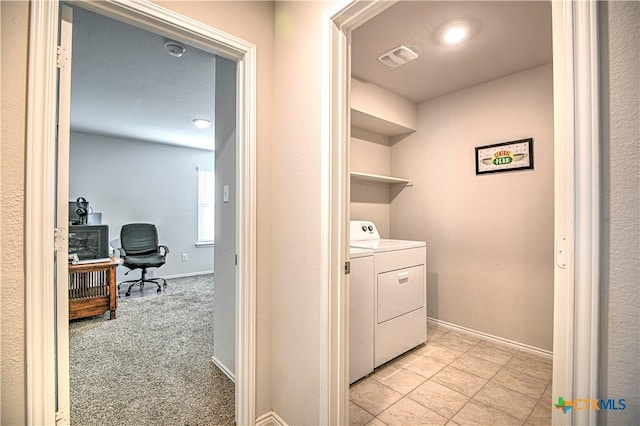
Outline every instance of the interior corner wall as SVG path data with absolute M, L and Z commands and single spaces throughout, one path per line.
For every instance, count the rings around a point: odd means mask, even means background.
M 420 104 L 418 108 L 418 130 L 391 147 L 391 173 L 413 180 L 414 186 L 401 190 L 391 203 L 391 238 L 427 241 L 428 316 L 443 321 L 548 351 L 552 351 L 553 317 L 553 115 L 552 66 L 548 64 L 452 93 Z M 475 147 L 521 139 L 533 137 L 534 169 L 481 175 L 475 175 Z
M 605 425 L 640 425 L 640 323 L 640 292 L 637 284 L 640 273 L 640 162 L 640 149 L 637 142 L 640 131 L 640 54 L 638 48 L 640 44 L 640 2 L 601 2 L 600 7 L 601 15 L 602 105 L 602 214 L 600 320 L 600 380 L 598 397 L 602 399 L 615 399 L 618 410 L 599 410 L 599 423 Z M 620 398 L 625 400 L 626 408 L 621 410 Z
M 214 356 L 217 363 L 221 364 L 231 373 L 235 375 L 235 365 L 236 287 L 236 266 L 235 262 L 237 234 L 236 211 L 237 205 L 236 164 L 237 160 L 236 115 L 236 62 L 220 57 L 216 57 L 215 108 L 215 244 L 214 248 L 215 258 L 215 276 L 214 280 L 215 296 L 213 301 L 214 307 Z M 226 202 L 223 196 L 227 186 L 228 198 Z
M 274 89 L 274 120 L 272 210 L 273 237 L 272 252 L 273 278 L 271 290 L 272 310 L 272 391 L 273 410 L 289 425 L 311 425 L 320 423 L 321 380 L 322 364 L 321 352 L 327 349 L 321 346 L 322 315 L 320 308 L 321 286 L 329 285 L 321 277 L 321 214 L 322 139 L 323 51 L 322 26 L 324 10 L 332 4 L 327 2 L 299 2 L 284 1 L 275 3 L 276 25 L 275 34 Z
M 155 224 L 158 230 L 159 242 L 170 249 L 165 266 L 149 269 L 148 276 L 165 277 L 187 274 L 210 273 L 215 265 L 213 247 L 197 247 L 197 172 L 198 167 L 213 170 L 214 153 L 210 151 L 185 147 L 82 133 L 72 131 L 70 141 L 70 176 L 69 195 L 70 201 L 82 196 L 88 200 L 93 211 L 102 213 L 102 223 L 109 226 L 110 240 L 119 239 L 119 232 L 123 224 L 141 222 Z M 140 270 L 131 271 L 125 278 L 126 267 L 118 267 L 117 280 L 132 279 L 140 276 Z M 182 262 L 182 253 L 187 255 L 188 261 Z

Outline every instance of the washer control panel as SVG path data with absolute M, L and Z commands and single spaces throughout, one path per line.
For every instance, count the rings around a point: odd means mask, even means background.
M 355 220 L 350 222 L 350 241 L 359 241 L 376 240 L 380 240 L 380 236 L 378 231 L 373 222 L 369 221 L 359 221 Z

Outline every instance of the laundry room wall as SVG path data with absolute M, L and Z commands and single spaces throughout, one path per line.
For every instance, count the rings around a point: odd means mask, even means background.
M 351 184 L 351 193 L 350 216 L 351 220 L 366 220 L 374 222 L 382 238 L 389 238 L 390 230 L 390 195 L 389 186 L 368 182 L 353 180 Z M 351 133 L 350 156 L 351 169 L 360 172 L 381 175 L 389 175 L 391 154 L 390 142 L 388 137 L 362 129 L 354 128 Z
M 404 175 L 415 184 L 400 191 L 391 203 L 391 234 L 393 238 L 427 241 L 428 264 L 428 317 L 548 351 L 552 350 L 553 303 L 553 117 L 552 67 L 548 64 L 468 88 L 418 105 L 418 131 L 395 144 L 391 147 L 391 172 Z M 534 170 L 475 175 L 475 147 L 526 138 L 533 137 Z

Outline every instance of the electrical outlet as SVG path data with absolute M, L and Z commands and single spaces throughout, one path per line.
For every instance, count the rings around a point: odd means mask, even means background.
M 182 260 L 183 262 L 187 262 L 188 260 L 188 254 L 186 253 L 182 253 Z

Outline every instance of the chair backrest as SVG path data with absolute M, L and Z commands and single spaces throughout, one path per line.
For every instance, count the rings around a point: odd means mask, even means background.
M 126 224 L 121 228 L 120 237 L 122 247 L 125 251 L 126 255 L 136 255 L 147 254 L 153 252 L 157 252 L 159 248 L 157 230 L 155 225 L 143 223 L 134 223 L 132 224 Z

